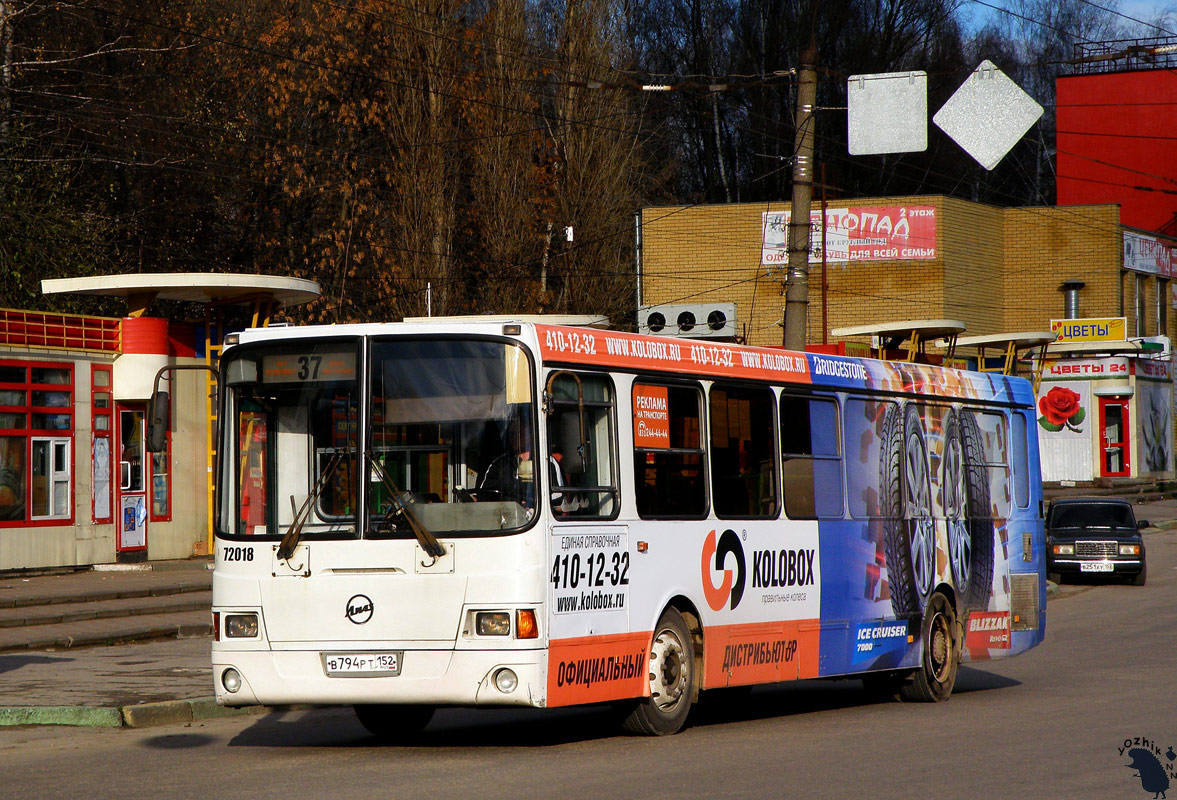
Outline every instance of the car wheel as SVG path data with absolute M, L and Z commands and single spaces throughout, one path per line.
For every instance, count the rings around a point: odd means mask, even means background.
M 955 585 L 965 609 L 983 609 L 988 607 L 993 571 L 994 545 L 994 529 L 991 519 L 988 477 L 984 468 L 981 434 L 973 414 L 965 409 L 947 413 L 943 428 L 944 450 L 942 461 L 942 487 L 947 530 L 949 561 Z
M 959 662 L 960 636 L 955 614 L 952 605 L 942 593 L 937 592 L 932 595 L 927 604 L 921 626 L 921 657 L 920 666 L 915 672 L 912 680 L 902 686 L 900 693 L 904 700 L 926 702 L 941 702 L 948 699 L 953 689 Z
M 421 732 L 431 720 L 435 710 L 432 706 L 417 705 L 369 704 L 358 704 L 353 707 L 359 721 L 369 733 L 385 742 L 406 742 Z
M 897 617 L 903 618 L 918 615 L 934 584 L 936 547 L 935 528 L 931 514 L 931 485 L 926 442 L 922 420 L 915 406 L 908 406 L 902 412 L 896 407 L 889 408 L 884 419 L 882 457 L 880 468 L 880 489 L 883 505 L 884 545 L 892 607 Z
M 678 732 L 684 725 L 696 693 L 697 682 L 694 641 L 682 616 L 675 608 L 667 608 L 660 617 L 651 641 L 648 657 L 648 676 L 650 696 L 633 707 L 622 725 L 627 732 L 644 735 L 668 735 Z

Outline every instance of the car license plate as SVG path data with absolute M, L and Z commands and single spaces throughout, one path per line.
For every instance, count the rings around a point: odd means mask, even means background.
M 1080 564 L 1080 571 L 1083 572 L 1109 573 L 1114 571 L 1114 565 L 1110 562 L 1085 562 Z
M 321 653 L 325 672 L 327 676 L 355 677 L 396 676 L 400 674 L 404 651 L 387 651 L 367 653 Z

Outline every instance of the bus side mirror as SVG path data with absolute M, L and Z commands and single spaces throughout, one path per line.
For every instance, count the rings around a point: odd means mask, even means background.
M 151 397 L 148 409 L 148 424 L 146 448 L 148 452 L 166 452 L 167 440 L 166 434 L 169 427 L 170 415 L 170 400 L 169 393 L 165 391 L 154 391 Z

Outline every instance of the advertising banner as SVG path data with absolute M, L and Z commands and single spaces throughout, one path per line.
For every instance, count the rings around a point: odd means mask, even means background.
M 634 447 L 654 449 L 668 449 L 670 445 L 668 406 L 668 389 L 664 386 L 638 385 L 634 387 L 633 407 L 634 425 Z
M 1125 230 L 1123 237 L 1123 260 L 1125 269 L 1152 274 L 1167 278 L 1173 276 L 1177 269 L 1177 248 L 1157 238 Z
M 827 262 L 891 260 L 924 260 L 937 258 L 936 208 L 931 206 L 865 206 L 853 208 L 826 208 L 824 242 Z M 790 211 L 765 212 L 762 216 L 762 266 L 787 266 Z M 810 212 L 810 263 L 820 263 L 822 259 L 823 237 L 821 209 Z
M 1159 474 L 1172 472 L 1173 466 L 1172 405 L 1173 394 L 1171 382 L 1151 381 L 1137 381 L 1137 409 L 1136 420 L 1141 469 L 1141 474 Z
M 1072 342 L 1102 342 L 1126 340 L 1126 317 L 1111 318 L 1065 319 L 1051 319 L 1051 330 L 1058 335 L 1055 343 Z
M 1064 383 L 1042 382 L 1039 388 L 1038 411 L 1039 439 L 1043 481 L 1090 480 L 1094 477 L 1092 430 L 1098 427 L 1097 416 L 1091 409 L 1090 380 L 1071 380 Z

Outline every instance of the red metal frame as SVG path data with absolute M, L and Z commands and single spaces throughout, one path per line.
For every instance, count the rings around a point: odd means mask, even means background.
M 25 514 L 23 520 L 0 521 L 0 528 L 73 525 L 76 514 L 75 506 L 76 442 L 75 432 L 76 414 L 75 368 L 73 363 L 28 360 L 0 359 L 0 366 L 25 369 L 25 380 L 18 382 L 0 382 L 0 390 L 9 389 L 25 392 L 25 403 L 21 405 L 4 406 L 3 410 L 24 415 L 24 427 L 0 430 L 0 436 L 20 437 L 24 440 L 23 478 L 25 497 Z M 32 443 L 33 437 L 44 438 L 69 439 L 70 445 L 69 513 L 67 517 L 35 520 L 31 518 L 33 484 L 31 472 Z M 32 395 L 34 391 L 68 392 L 69 400 L 67 406 L 32 406 Z M 65 370 L 69 376 L 69 384 L 33 383 L 31 370 L 39 368 Z M 32 423 L 33 414 L 69 415 L 70 423 L 66 429 L 33 428 Z
M 1130 402 L 1127 398 L 1105 397 L 1099 397 L 1100 477 L 1124 477 L 1131 475 L 1131 445 Z M 1107 440 L 1106 412 L 1109 406 L 1115 406 L 1121 408 L 1120 441 L 1113 443 Z M 1113 447 L 1122 450 L 1121 470 L 1117 472 L 1107 470 L 1107 452 Z
M 150 469 L 141 463 L 141 469 L 145 469 L 144 486 L 144 503 L 148 510 L 147 517 L 145 521 L 143 539 L 145 543 L 141 546 L 123 546 L 122 541 L 122 505 L 123 491 L 121 487 L 121 469 L 117 470 L 114 479 L 116 480 L 115 499 L 113 510 L 115 515 L 116 529 L 115 533 L 116 551 L 120 553 L 143 551 L 147 550 L 147 535 L 150 525 Z M 121 448 L 123 440 L 123 427 L 122 416 L 124 412 L 141 411 L 146 418 L 146 404 L 142 402 L 134 402 L 122 403 L 116 402 L 114 406 L 114 415 L 116 419 L 116 446 Z M 115 456 L 116 464 L 121 461 L 121 457 Z M 145 452 L 145 458 L 149 461 L 150 454 Z

